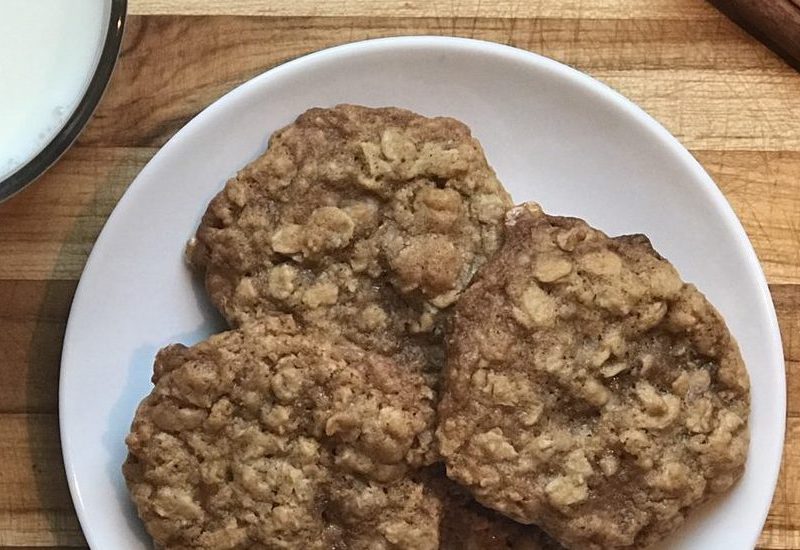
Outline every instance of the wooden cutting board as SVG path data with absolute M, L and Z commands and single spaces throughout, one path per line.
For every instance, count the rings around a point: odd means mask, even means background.
M 800 0 L 711 0 L 711 2 L 732 19 L 786 60 L 791 65 L 800 71 Z
M 332 45 L 373 37 L 404 34 L 444 34 L 491 40 L 534 51 L 576 67 L 615 88 L 648 111 L 683 143 L 709 172 L 735 210 L 752 241 L 768 279 L 782 329 L 789 395 L 786 444 L 780 481 L 758 546 L 760 550 L 800 549 L 800 75 L 704 0 L 130 0 L 123 50 L 112 81 L 96 113 L 77 143 L 43 178 L 0 207 L 0 548 L 86 548 L 85 542 L 73 508 L 62 463 L 58 427 L 58 386 L 60 353 L 69 306 L 87 256 L 109 214 L 138 172 L 172 135 L 203 108 L 240 83 L 291 58 Z M 753 0 L 751 4 L 788 3 L 784 0 Z

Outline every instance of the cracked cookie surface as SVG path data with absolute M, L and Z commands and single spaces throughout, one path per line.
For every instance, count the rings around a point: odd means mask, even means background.
M 367 349 L 396 356 L 404 363 L 423 362 L 432 372 L 441 368 L 443 311 L 456 300 L 475 272 L 499 246 L 504 212 L 511 206 L 510 199 L 487 162 L 481 148 L 465 125 L 451 118 L 427 118 L 402 109 L 343 105 L 328 109 L 311 109 L 272 136 L 266 152 L 238 173 L 211 202 L 187 251 L 188 260 L 203 274 L 210 298 L 233 327 L 277 313 L 290 313 L 305 324 L 342 335 Z
M 640 234 L 611 238 L 578 219 L 547 216 L 534 204 L 519 206 L 507 214 L 505 244 L 479 274 L 454 309 L 437 438 L 451 477 L 467 486 L 479 501 L 519 521 L 538 524 L 566 546 L 577 548 L 642 547 L 673 531 L 693 507 L 730 488 L 742 474 L 748 447 L 749 380 L 736 343 L 719 314 L 693 285 L 682 282 L 676 270 Z
M 422 483 L 412 480 L 407 474 L 432 461 L 433 393 L 416 372 L 398 369 L 390 359 L 316 333 L 300 332 L 287 315 L 214 336 L 194 346 L 172 345 L 157 354 L 153 379 L 155 387 L 139 406 L 126 442 L 130 453 L 122 470 L 138 512 L 157 545 L 163 548 L 263 548 L 353 548 L 418 549 L 437 548 L 441 504 Z

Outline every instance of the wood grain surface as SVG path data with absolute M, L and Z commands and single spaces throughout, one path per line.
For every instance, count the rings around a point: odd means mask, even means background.
M 703 0 L 335 0 L 129 0 L 130 12 L 122 55 L 109 89 L 91 123 L 73 148 L 38 182 L 0 207 L 0 547 L 82 547 L 86 546 L 69 497 L 60 452 L 57 411 L 57 390 L 61 344 L 70 303 L 85 260 L 107 217 L 136 174 L 168 138 L 200 110 L 237 84 L 286 60 L 331 45 L 373 37 L 406 34 L 438 34 L 474 37 L 506 43 L 547 55 L 593 75 L 633 99 L 681 140 L 708 170 L 739 214 L 767 274 L 783 333 L 789 394 L 786 448 L 780 482 L 758 547 L 764 549 L 800 549 L 800 176 L 800 74 Z
M 756 37 L 763 41 L 795 68 L 800 70 L 800 2 L 796 0 L 712 0 L 712 3 Z

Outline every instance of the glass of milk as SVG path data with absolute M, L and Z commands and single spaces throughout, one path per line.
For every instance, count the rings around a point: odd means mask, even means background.
M 70 146 L 90 117 L 100 98 L 111 74 L 120 47 L 126 4 L 126 0 L 0 0 L 0 202 L 12 195 L 41 174 Z

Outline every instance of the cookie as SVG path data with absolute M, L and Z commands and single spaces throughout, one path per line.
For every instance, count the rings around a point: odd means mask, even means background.
M 441 367 L 443 312 L 456 300 L 475 272 L 499 246 L 504 214 L 512 202 L 488 164 L 481 147 L 464 124 L 449 118 L 427 118 L 402 109 L 342 105 L 328 109 L 311 109 L 271 137 L 267 151 L 239 172 L 211 202 L 186 253 L 190 263 L 203 274 L 210 299 L 234 328 L 276 313 L 290 313 L 303 323 L 348 338 L 364 348 L 398 357 L 403 364 L 423 361 L 434 372 Z
M 450 508 L 443 507 L 442 526 L 440 532 L 440 550 L 563 550 L 561 546 L 536 526 L 517 523 L 502 515 L 482 506 L 470 498 L 467 502 L 455 501 L 445 501 L 444 505 L 450 505 Z
M 466 490 L 448 479 L 444 474 L 443 468 L 437 466 L 427 470 L 422 478 L 441 502 L 440 550 L 563 550 L 562 547 L 536 526 L 521 524 L 478 504 Z
M 314 332 L 299 331 L 287 315 L 214 336 L 195 346 L 170 345 L 157 355 L 153 379 L 155 386 L 139 407 L 126 442 L 130 453 L 122 470 L 138 512 L 157 545 L 164 548 L 327 548 L 437 548 L 440 517 L 440 503 L 422 483 L 414 481 L 407 475 L 430 462 L 434 413 L 431 391 L 416 372 L 398 368 L 390 359 Z
M 546 216 L 537 205 L 528 204 L 508 212 L 504 246 L 482 270 L 456 306 L 448 346 L 437 437 L 449 476 L 467 486 L 480 502 L 520 522 L 537 524 L 566 546 L 574 548 L 642 547 L 671 533 L 694 507 L 730 488 L 742 475 L 748 447 L 749 379 L 737 346 L 719 313 L 693 285 L 682 282 L 673 266 L 653 250 L 646 236 L 634 235 L 611 238 L 578 219 Z

